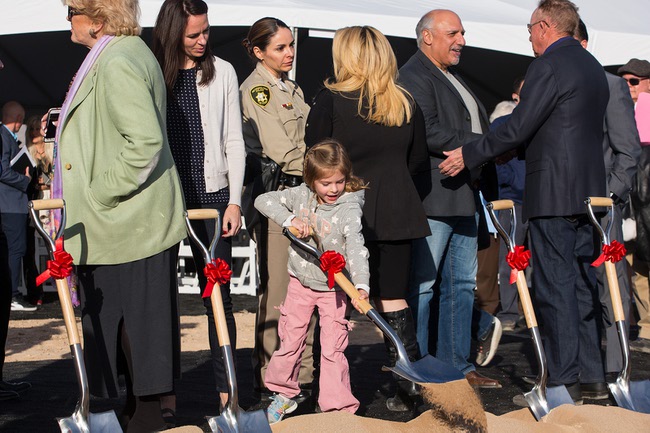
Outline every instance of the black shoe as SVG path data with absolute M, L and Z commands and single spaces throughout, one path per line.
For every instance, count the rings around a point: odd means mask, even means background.
M 11 307 L 11 311 L 20 312 L 32 312 L 37 310 L 37 307 L 32 305 L 26 301 L 22 295 L 19 294 L 12 297 Z
M 609 398 L 609 392 L 607 384 L 604 382 L 598 382 L 596 383 L 581 383 L 580 388 L 583 398 L 594 400 L 601 400 Z
M 650 353 L 650 341 L 649 339 L 641 338 L 637 338 L 636 340 L 632 341 L 629 342 L 629 350 L 634 351 L 646 353 Z
M 19 393 L 28 389 L 31 388 L 31 384 L 27 382 L 16 382 L 0 381 L 0 391 L 10 391 L 14 392 Z
M 3 401 L 15 399 L 19 398 L 19 394 L 17 392 L 11 391 L 0 390 L 0 401 Z
M 502 329 L 500 320 L 494 316 L 492 326 L 485 338 L 478 340 L 478 346 L 476 360 L 477 365 L 482 366 L 487 366 L 495 355 L 502 335 Z

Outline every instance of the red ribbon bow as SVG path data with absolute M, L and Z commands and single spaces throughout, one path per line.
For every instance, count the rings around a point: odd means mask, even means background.
M 609 245 L 603 245 L 603 250 L 599 257 L 590 265 L 596 267 L 601 265 L 608 260 L 613 263 L 615 263 L 619 261 L 625 256 L 626 252 L 625 246 L 614 239 Z
M 216 258 L 206 265 L 204 269 L 204 274 L 208 280 L 208 282 L 202 295 L 203 298 L 210 297 L 215 283 L 222 285 L 227 283 L 230 281 L 232 274 L 228 264 L 223 260 L 219 258 Z
M 327 272 L 328 278 L 328 288 L 331 289 L 334 287 L 334 275 L 344 269 L 346 264 L 345 259 L 341 254 L 334 251 L 330 250 L 323 253 L 320 258 L 320 268 L 325 272 Z
M 63 239 L 62 237 L 55 241 L 55 250 L 53 254 L 54 260 L 47 260 L 47 269 L 38 276 L 36 280 L 36 286 L 40 286 L 51 277 L 55 279 L 62 279 L 68 277 L 72 272 L 73 259 L 71 255 L 64 250 Z
M 531 252 L 528 250 L 524 250 L 524 246 L 514 246 L 514 252 L 509 252 L 506 257 L 506 260 L 508 264 L 512 269 L 509 283 L 512 284 L 516 282 L 517 278 L 518 271 L 523 271 L 528 267 L 531 256 Z

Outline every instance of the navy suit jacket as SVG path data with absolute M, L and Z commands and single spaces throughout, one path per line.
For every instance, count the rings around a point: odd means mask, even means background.
M 473 216 L 476 210 L 475 197 L 477 193 L 472 186 L 472 180 L 478 177 L 478 170 L 471 173 L 465 169 L 457 176 L 452 178 L 441 175 L 438 165 L 446 158 L 442 152 L 458 148 L 480 137 L 481 134 L 472 133 L 470 114 L 461 96 L 453 85 L 422 51 L 418 50 L 399 70 L 399 81 L 411 94 L 424 114 L 427 143 L 430 158 L 432 185 L 431 192 L 422 200 L 427 216 Z M 463 85 L 474 98 L 479 108 L 480 120 L 483 131 L 488 131 L 489 123 L 485 109 L 479 100 L 452 68 L 448 71 Z M 496 185 L 496 175 L 494 174 L 492 182 Z M 491 197 L 487 200 L 496 199 Z
M 27 198 L 26 192 L 30 182 L 29 178 L 23 174 L 17 172 L 11 168 L 10 163 L 11 159 L 18 153 L 18 144 L 7 128 L 0 123 L 0 137 L 2 141 L 1 167 L 0 174 L 0 213 L 19 213 L 24 214 L 28 213 Z
M 544 54 L 532 62 L 527 72 L 521 94 L 521 100 L 508 121 L 479 140 L 463 147 L 462 152 L 466 166 L 470 168 L 477 167 L 494 157 L 521 145 L 525 145 L 526 173 L 523 212 L 524 219 L 549 216 L 569 216 L 587 213 L 584 201 L 587 196 L 606 196 L 606 178 L 603 153 L 603 123 L 609 92 L 604 70 L 597 60 L 574 39 L 567 37 L 557 41 L 549 47 Z

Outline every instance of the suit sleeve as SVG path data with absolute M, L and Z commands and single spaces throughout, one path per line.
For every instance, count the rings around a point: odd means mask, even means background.
M 123 57 L 115 57 L 106 63 L 99 85 L 109 114 L 110 119 L 100 119 L 100 121 L 110 121 L 127 142 L 114 160 L 105 162 L 106 170 L 91 180 L 90 193 L 100 203 L 109 207 L 117 206 L 119 199 L 133 193 L 145 183 L 158 163 L 165 136 L 163 119 L 161 119 L 152 94 L 154 91 L 151 79 L 141 65 L 137 65 Z M 139 114 L 133 117 L 133 111 Z M 130 110 L 124 110 L 127 105 Z M 111 146 L 110 142 L 105 145 Z
M 540 61 L 534 61 L 527 72 L 521 94 L 521 101 L 507 121 L 478 140 L 464 146 L 462 151 L 465 164 L 470 170 L 478 167 L 495 157 L 519 146 L 526 145 L 538 129 L 549 117 L 558 101 L 559 95 L 559 89 L 551 67 L 547 63 Z
M 634 116 L 634 106 L 625 80 L 617 78 L 610 88 L 610 98 L 606 109 L 605 126 L 613 158 L 613 163 L 608 181 L 609 190 L 621 199 L 626 201 L 632 185 L 632 180 L 637 169 L 637 165 L 641 152 L 639 137 Z
M 323 139 L 332 137 L 333 128 L 333 102 L 332 93 L 327 90 L 322 90 L 316 97 L 313 105 L 310 110 L 307 121 L 306 129 L 305 142 L 308 149 L 316 144 Z
M 427 147 L 430 154 L 440 158 L 445 158 L 443 151 L 448 151 L 459 147 L 480 137 L 481 135 L 454 128 L 441 123 L 439 110 L 445 110 L 435 88 L 432 83 L 418 76 L 416 80 L 415 74 L 409 74 L 400 76 L 400 81 L 411 94 L 424 114 Z
M 0 147 L 2 151 L 0 170 L 0 182 L 6 185 L 17 189 L 25 193 L 30 183 L 30 179 L 26 176 L 12 169 L 10 164 L 11 160 L 11 144 L 3 142 L 2 134 L 0 134 Z M 0 124 L 0 128 L 6 128 Z

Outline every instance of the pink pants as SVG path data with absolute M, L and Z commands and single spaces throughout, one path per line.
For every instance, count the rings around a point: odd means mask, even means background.
M 345 293 L 341 291 L 331 291 L 327 292 L 315 291 L 305 287 L 295 277 L 291 277 L 284 302 L 280 307 L 281 316 L 279 321 L 278 332 L 281 341 L 280 348 L 274 352 L 266 371 L 265 382 L 269 390 L 290 398 L 296 397 L 300 391 L 298 380 L 301 357 L 304 349 L 309 321 L 315 307 L 319 308 L 320 324 L 321 357 L 319 386 L 320 390 L 318 401 L 321 411 L 346 411 L 354 414 L 359 406 L 359 401 L 352 395 L 349 377 L 349 365 L 344 353 L 348 343 L 348 331 L 349 323 L 345 318 L 345 313 L 347 301 Z

